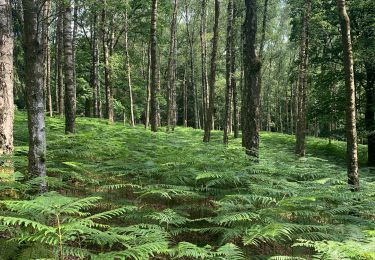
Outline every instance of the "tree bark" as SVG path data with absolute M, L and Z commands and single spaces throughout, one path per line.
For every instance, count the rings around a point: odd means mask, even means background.
M 232 123 L 231 120 L 232 106 L 233 88 L 232 83 L 233 74 L 232 76 L 233 70 L 233 56 L 232 58 L 233 52 L 233 19 L 234 13 L 233 4 L 233 0 L 228 0 L 227 17 L 227 31 L 226 54 L 226 91 L 225 106 L 224 129 L 224 133 L 223 140 L 224 144 L 228 144 L 229 135 L 230 131 L 230 127 Z
M 197 129 L 199 128 L 199 120 L 198 99 L 198 95 L 195 82 L 195 75 L 194 54 L 194 30 L 190 32 L 190 26 L 188 12 L 188 7 L 187 2 L 185 8 L 186 27 L 186 31 L 189 44 L 189 54 L 190 76 L 190 82 L 194 103 L 193 109 L 194 119 L 194 128 Z
M 209 105 L 208 91 L 208 87 L 207 64 L 207 44 L 206 40 L 207 28 L 207 0 L 202 0 L 201 13 L 200 35 L 201 53 L 201 69 L 202 91 L 202 122 L 203 122 L 202 126 L 204 129 L 207 119 L 207 113 Z
M 145 126 L 146 130 L 148 128 L 150 124 L 150 120 L 151 94 L 151 54 L 150 43 L 149 43 L 147 55 L 147 60 L 148 58 L 147 65 L 147 74 L 146 91 L 145 110 Z
M 38 25 L 40 18 L 39 13 L 40 1 L 36 0 L 23 0 L 24 20 L 24 39 L 25 61 L 25 80 L 27 88 L 28 125 L 29 135 L 29 144 L 28 167 L 29 174 L 33 177 L 46 177 L 46 143 L 45 120 L 44 113 L 45 109 L 44 90 L 43 81 L 44 73 L 43 58 L 44 58 L 41 32 Z M 45 181 L 42 181 L 41 190 L 43 192 L 47 191 L 47 185 Z
M 173 131 L 176 125 L 176 116 L 177 118 L 176 109 L 176 76 L 177 54 L 177 24 L 178 0 L 174 0 L 174 5 L 171 25 L 170 46 L 169 58 L 168 65 L 168 86 L 167 109 L 167 131 L 171 130 Z
M 128 7 L 127 5 L 125 12 L 125 54 L 126 58 L 127 76 L 128 86 L 129 94 L 130 110 L 130 114 L 131 126 L 135 126 L 134 108 L 133 99 L 132 83 L 131 76 L 131 70 L 130 59 L 128 41 L 128 34 L 129 30 L 128 21 Z
M 242 110 L 242 124 L 243 134 L 242 143 L 245 148 L 248 155 L 255 157 L 259 157 L 259 145 L 260 139 L 259 135 L 260 127 L 260 94 L 261 90 L 258 81 L 260 75 L 261 65 L 256 53 L 256 48 L 257 16 L 257 4 L 256 0 L 245 0 L 246 8 L 246 16 L 244 24 L 244 46 L 243 51 L 244 73 L 244 78 Z
M 65 87 L 65 134 L 71 134 L 75 133 L 76 102 L 76 89 L 74 75 L 74 69 L 75 65 L 74 63 L 73 44 L 72 21 L 72 14 L 71 1 L 67 1 L 64 6 L 64 43 L 64 65 Z
M 346 121 L 347 143 L 347 165 L 348 183 L 351 187 L 352 191 L 359 191 L 358 156 L 357 131 L 356 126 L 356 94 L 355 90 L 354 67 L 352 48 L 350 26 L 350 19 L 346 10 L 345 0 L 337 0 L 338 11 L 339 13 L 339 18 L 342 36 L 345 77 L 346 93 Z
M 303 157 L 306 153 L 305 140 L 307 128 L 306 121 L 306 102 L 307 82 L 308 58 L 309 36 L 309 24 L 311 8 L 311 0 L 305 0 L 305 9 L 303 19 L 303 25 L 301 41 L 300 52 L 300 64 L 299 79 L 297 93 L 298 106 L 297 113 L 296 143 L 295 152 L 297 156 Z
M 13 151 L 13 129 L 14 111 L 13 88 L 13 49 L 14 43 L 11 10 L 10 0 L 0 0 L 0 156 L 5 154 L 11 154 Z
M 106 99 L 106 117 L 109 121 L 111 123 L 115 122 L 114 121 L 113 98 L 112 87 L 111 69 L 110 58 L 110 52 L 111 46 L 109 46 L 111 43 L 109 33 L 109 29 L 107 25 L 107 4 L 105 0 L 104 2 L 104 6 L 102 12 L 102 41 L 103 45 L 104 63 L 104 76 Z
M 46 0 L 43 7 L 43 14 L 42 31 L 43 37 L 44 59 L 44 64 L 45 68 L 44 77 L 44 87 L 46 92 L 47 106 L 47 111 L 50 117 L 54 116 L 53 115 L 52 99 L 51 86 L 51 69 L 50 46 L 50 32 L 49 28 L 50 24 L 51 1 L 50 0 Z
M 367 82 L 366 83 L 366 103 L 365 118 L 366 128 L 368 140 L 368 166 L 375 166 L 375 118 L 374 120 L 375 112 L 375 85 L 374 87 L 375 81 L 375 64 L 367 61 L 365 64 Z
M 64 8 L 62 3 L 58 1 L 58 10 L 57 31 L 57 59 L 56 64 L 57 62 L 57 86 L 58 92 L 57 90 L 58 95 L 57 99 L 58 107 L 58 112 L 61 117 L 64 115 L 64 89 L 63 68 L 63 54 L 64 50 L 63 41 L 63 24 Z
M 93 97 L 93 103 L 94 117 L 98 118 L 102 118 L 101 92 L 100 85 L 99 74 L 100 56 L 99 52 L 98 31 L 98 15 L 96 11 L 94 11 L 93 14 L 93 25 L 92 50 L 93 51 L 92 58 L 92 75 Z
M 150 72 L 151 70 L 150 77 L 150 113 L 151 129 L 154 133 L 158 131 L 158 99 L 157 101 L 158 92 L 159 86 L 158 88 L 157 73 L 157 30 L 157 20 L 158 0 L 152 0 L 151 28 L 150 29 Z
M 209 104 L 208 108 L 206 121 L 205 126 L 205 131 L 203 141 L 206 142 L 210 142 L 211 135 L 211 131 L 213 128 L 214 117 L 215 111 L 215 88 L 216 78 L 217 56 L 218 47 L 219 29 L 220 6 L 220 0 L 215 0 L 215 15 L 213 33 L 214 33 L 212 41 L 212 50 L 211 63 L 209 83 Z

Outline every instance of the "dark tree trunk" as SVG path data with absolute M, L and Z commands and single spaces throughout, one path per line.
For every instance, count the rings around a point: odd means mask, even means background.
M 43 11 L 43 15 L 42 30 L 43 38 L 44 60 L 44 64 L 45 68 L 44 77 L 44 87 L 46 92 L 47 106 L 47 111 L 50 117 L 54 116 L 53 115 L 52 99 L 51 86 L 51 68 L 50 45 L 50 30 L 49 28 L 50 24 L 51 2 L 52 1 L 48 0 L 44 2 Z
M 220 6 L 220 0 L 215 0 L 215 19 L 213 33 L 214 33 L 212 41 L 212 50 L 211 63 L 209 83 L 209 104 L 208 108 L 206 121 L 204 130 L 205 130 L 203 141 L 209 143 L 211 135 L 211 131 L 213 128 L 214 117 L 215 111 L 215 88 L 216 78 L 217 56 L 218 44 L 219 32 L 219 28 Z
M 232 123 L 231 120 L 232 106 L 233 88 L 232 83 L 233 74 L 232 76 L 233 68 L 233 56 L 232 58 L 233 52 L 233 19 L 234 13 L 233 4 L 233 0 L 228 0 L 227 17 L 227 31 L 226 54 L 226 91 L 225 108 L 224 127 L 223 125 L 224 131 L 224 135 L 223 140 L 224 144 L 228 144 L 230 129 Z
M 45 120 L 44 113 L 45 109 L 44 90 L 43 81 L 44 73 L 43 58 L 44 60 L 42 40 L 42 34 L 38 26 L 40 19 L 39 13 L 40 1 L 36 0 L 23 0 L 24 20 L 24 38 L 25 60 L 25 81 L 27 88 L 28 125 L 29 135 L 29 141 L 28 170 L 32 177 L 46 177 L 46 143 Z M 45 181 L 42 181 L 41 190 L 44 193 L 47 189 L 47 185 Z
M 201 16 L 200 33 L 201 55 L 201 68 L 202 90 L 202 122 L 203 122 L 202 126 L 204 129 L 207 119 L 207 113 L 209 104 L 208 91 L 208 87 L 207 64 L 207 44 L 206 40 L 207 28 L 207 0 L 202 0 Z
M 244 80 L 242 106 L 242 124 L 243 135 L 242 142 L 247 154 L 255 157 L 259 157 L 259 146 L 260 138 L 259 134 L 260 128 L 260 94 L 261 90 L 258 84 L 258 79 L 260 75 L 261 63 L 256 54 L 256 48 L 257 16 L 257 5 L 256 0 L 245 0 L 246 8 L 246 16 L 244 24 L 244 46 L 243 51 L 244 73 Z
M 147 55 L 147 60 L 148 58 L 147 65 L 147 76 L 146 89 L 147 93 L 145 103 L 145 126 L 146 130 L 148 128 L 150 123 L 150 119 L 151 93 L 151 54 L 150 43 L 149 43 Z
M 305 143 L 306 143 L 305 139 L 307 130 L 306 119 L 306 103 L 307 83 L 308 57 L 309 35 L 309 25 L 311 6 L 311 0 L 305 0 L 305 9 L 303 19 L 303 24 L 301 41 L 300 52 L 300 64 L 299 79 L 297 93 L 298 106 L 297 113 L 296 143 L 295 151 L 296 155 L 303 157 L 306 153 Z
M 346 90 L 346 121 L 347 143 L 347 165 L 348 183 L 351 187 L 352 191 L 359 191 L 358 156 L 357 131 L 356 126 L 356 95 L 355 90 L 354 67 L 352 48 L 350 26 L 350 20 L 346 10 L 345 0 L 337 0 L 337 4 L 339 13 L 339 17 L 342 35 L 343 50 Z
M 375 166 L 375 117 L 374 119 L 375 113 L 375 90 L 374 86 L 375 80 L 375 64 L 369 62 L 365 62 L 366 74 L 367 79 L 366 86 L 366 101 L 365 120 L 368 139 L 368 166 Z
M 0 0 L 0 156 L 4 154 L 11 154 L 13 151 L 13 125 L 14 113 L 13 90 L 13 48 L 14 44 L 10 0 Z
M 64 14 L 64 59 L 65 93 L 65 134 L 71 134 L 75 133 L 76 102 L 76 89 L 74 75 L 74 71 L 75 63 L 74 65 L 73 45 L 72 22 L 72 18 L 71 1 L 65 2 Z
M 159 87 L 158 87 L 157 64 L 157 16 L 158 0 L 152 0 L 151 28 L 150 29 L 150 60 L 151 58 L 150 67 L 150 91 L 151 95 L 150 102 L 150 113 L 151 129 L 154 133 L 158 131 L 158 102 L 157 98 L 158 92 Z
M 233 128 L 234 138 L 239 138 L 239 121 L 238 100 L 238 95 L 236 79 L 235 75 L 236 73 L 236 54 L 235 41 L 233 40 L 232 48 L 231 53 L 232 51 L 232 81 L 233 101 Z M 234 1 L 233 6 L 233 27 L 234 25 L 233 32 L 234 39 L 236 35 L 235 30 L 237 11 L 236 4 Z

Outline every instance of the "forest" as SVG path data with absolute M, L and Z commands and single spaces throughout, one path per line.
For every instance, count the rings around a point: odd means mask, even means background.
M 56 259 L 61 260 L 145 260 L 149 259 L 274 260 L 375 260 L 375 0 L 0 0 L 0 260 Z

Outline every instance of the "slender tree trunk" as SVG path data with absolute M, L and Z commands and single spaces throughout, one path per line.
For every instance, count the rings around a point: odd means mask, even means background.
M 100 85 L 99 74 L 100 56 L 99 52 L 98 31 L 98 16 L 96 12 L 97 11 L 94 11 L 93 16 L 93 24 L 92 51 L 93 51 L 92 58 L 92 75 L 93 97 L 93 103 L 94 117 L 99 118 L 103 117 L 102 116 L 101 95 Z
M 232 123 L 231 121 L 232 105 L 233 89 L 232 82 L 233 74 L 232 76 L 233 65 L 232 67 L 233 61 L 233 56 L 232 58 L 233 52 L 233 19 L 234 13 L 233 4 L 233 0 L 228 0 L 227 17 L 227 31 L 226 54 L 226 98 L 225 105 L 224 130 L 224 135 L 223 140 L 224 144 L 228 144 L 230 129 Z
M 209 104 L 205 126 L 205 131 L 203 141 L 209 143 L 211 135 L 211 131 L 214 127 L 213 126 L 215 110 L 215 86 L 216 78 L 217 56 L 218 44 L 219 32 L 219 28 L 220 6 L 220 0 L 215 0 L 215 19 L 213 33 L 214 33 L 212 41 L 212 47 L 211 66 L 209 82 Z
M 244 24 L 244 46 L 243 50 L 244 68 L 244 78 L 242 110 L 243 136 L 242 142 L 247 154 L 255 157 L 259 157 L 259 146 L 260 138 L 259 134 L 260 128 L 260 96 L 261 90 L 258 81 L 259 76 L 260 78 L 261 63 L 257 56 L 256 51 L 257 15 L 257 5 L 256 0 L 245 0 L 246 8 L 246 16 Z
M 177 47 L 177 24 L 178 4 L 178 0 L 174 0 L 174 5 L 171 25 L 170 46 L 169 58 L 168 65 L 168 82 L 167 113 L 167 130 L 168 132 L 171 128 L 173 132 L 176 125 L 176 77 Z
M 104 63 L 104 76 L 106 99 L 106 117 L 109 121 L 111 123 L 115 122 L 114 121 L 113 100 L 112 91 L 111 67 L 110 60 L 110 51 L 111 47 L 109 46 L 111 43 L 109 33 L 109 29 L 107 25 L 107 4 L 105 0 L 104 2 L 104 6 L 102 12 L 102 41 L 103 45 Z
M 194 54 L 194 30 L 190 32 L 190 26 L 188 10 L 188 4 L 186 4 L 185 9 L 186 27 L 186 31 L 189 44 L 189 55 L 190 75 L 190 79 L 191 89 L 193 97 L 194 103 L 193 109 L 194 119 L 194 128 L 197 129 L 199 128 L 199 119 L 198 102 L 198 98 L 195 81 L 195 75 Z
M 158 93 L 157 70 L 157 17 L 158 0 L 152 0 L 151 28 L 150 29 L 150 60 L 151 58 L 150 67 L 150 91 L 151 95 L 150 102 L 151 129 L 154 133 L 158 131 L 158 102 L 157 97 Z
M 52 1 L 48 0 L 44 2 L 43 10 L 43 14 L 42 31 L 43 37 L 44 59 L 44 64 L 45 68 L 44 77 L 44 87 L 46 92 L 47 106 L 47 111 L 50 117 L 54 116 L 53 115 L 52 99 L 51 86 L 51 69 L 50 46 L 50 29 L 49 31 L 50 21 L 51 2 Z
M 375 112 L 375 85 L 374 87 L 375 81 L 375 64 L 368 61 L 365 64 L 367 81 L 366 84 L 366 106 L 365 117 L 366 127 L 368 139 L 368 166 L 375 166 L 375 118 L 374 120 Z
M 125 11 L 125 50 L 126 62 L 127 72 L 128 88 L 129 92 L 130 110 L 130 114 L 131 126 L 135 126 L 134 108 L 133 99 L 132 83 L 131 78 L 131 70 L 130 59 L 128 41 L 128 33 L 129 29 L 128 22 L 128 6 Z
M 71 134 L 75 133 L 76 102 L 76 89 L 74 77 L 74 69 L 75 65 L 74 63 L 73 46 L 72 21 L 72 17 L 71 2 L 69 1 L 65 3 L 64 14 L 64 55 L 65 89 L 65 130 L 66 134 Z
M 347 158 L 348 162 L 347 167 L 348 179 L 348 183 L 351 187 L 352 191 L 358 191 L 359 189 L 358 157 L 357 133 L 356 124 L 356 95 L 355 90 L 354 67 L 352 48 L 350 26 L 350 20 L 346 10 L 345 0 L 337 0 L 338 11 L 342 35 L 344 64 L 345 74 L 347 110 L 346 111 L 346 119 L 347 141 Z
M 205 124 L 207 120 L 207 113 L 209 105 L 208 91 L 208 87 L 207 64 L 207 44 L 206 40 L 207 28 L 207 0 L 202 0 L 201 15 L 200 33 L 201 55 L 201 67 L 202 89 L 202 119 L 203 125 L 202 123 L 203 128 L 205 128 Z
M 305 9 L 303 19 L 303 25 L 301 41 L 300 52 L 300 64 L 299 79 L 297 96 L 298 104 L 297 117 L 296 140 L 296 144 L 295 151 L 296 155 L 301 157 L 305 156 L 306 152 L 305 144 L 306 142 L 305 140 L 307 128 L 306 121 L 306 96 L 307 90 L 308 58 L 309 36 L 309 24 L 311 8 L 311 0 L 305 0 Z
M 57 32 L 57 77 L 58 99 L 58 112 L 61 117 L 64 115 L 64 91 L 63 70 L 63 63 L 64 65 L 63 58 L 64 47 L 63 44 L 63 24 L 64 9 L 63 5 L 60 1 L 58 4 L 58 11 Z
M 188 125 L 188 98 L 187 83 L 187 79 L 186 74 L 187 76 L 187 66 L 186 66 L 184 74 L 183 83 L 183 123 L 184 127 L 187 127 Z
M 46 177 L 46 143 L 45 120 L 44 115 L 45 107 L 43 79 L 44 74 L 43 59 L 43 53 L 42 36 L 38 24 L 40 20 L 39 11 L 40 1 L 36 0 L 23 0 L 24 20 L 24 38 L 25 60 L 25 78 L 27 89 L 28 124 L 29 136 L 29 141 L 28 170 L 32 177 Z M 47 191 L 47 185 L 45 181 L 42 181 L 41 190 L 43 192 Z
M 14 44 L 12 22 L 11 9 L 10 0 L 0 0 L 0 156 L 7 154 L 11 154 L 13 151 L 13 128 L 14 112 L 13 89 L 13 48 Z
M 146 105 L 145 112 L 145 126 L 146 130 L 149 126 L 150 122 L 150 115 L 151 97 L 151 53 L 150 44 L 149 42 L 148 52 L 148 56 L 147 54 L 148 59 L 147 66 L 147 75 L 146 94 L 145 107 Z
M 232 80 L 231 86 L 232 84 L 233 98 L 233 129 L 234 137 L 235 139 L 239 138 L 239 120 L 238 99 L 238 95 L 236 79 L 235 75 L 236 73 L 236 54 L 235 41 L 234 39 L 233 41 L 232 48 L 231 52 L 232 52 Z M 236 22 L 237 10 L 236 6 L 236 2 L 233 2 L 233 37 L 235 40 L 236 33 L 236 26 L 235 28 Z M 241 71 L 241 75 L 242 73 L 242 69 L 240 69 Z

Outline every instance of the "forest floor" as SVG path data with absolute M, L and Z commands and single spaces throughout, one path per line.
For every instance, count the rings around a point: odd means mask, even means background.
M 327 139 L 307 138 L 307 158 L 298 159 L 293 153 L 295 137 L 284 134 L 261 132 L 260 163 L 255 163 L 246 156 L 241 146 L 241 140 L 231 138 L 228 146 L 222 145 L 222 132 L 214 130 L 211 144 L 202 143 L 203 131 L 179 127 L 172 133 L 166 133 L 163 128 L 158 134 L 146 131 L 143 126 L 126 127 L 118 123 L 110 125 L 104 120 L 77 118 L 77 134 L 68 136 L 64 134 L 64 120 L 57 118 L 47 118 L 47 130 L 48 148 L 47 163 L 50 189 L 54 189 L 70 196 L 102 196 L 107 203 L 115 206 L 134 205 L 140 209 L 137 213 L 114 222 L 117 226 L 144 223 L 157 224 L 167 229 L 170 234 L 169 240 L 172 246 L 184 241 L 203 247 L 208 243 L 214 248 L 229 242 L 239 245 L 248 260 L 252 256 L 294 255 L 299 256 L 314 253 L 290 245 L 299 242 L 330 240 L 338 242 L 354 241 L 353 250 L 363 247 L 358 254 L 371 254 L 366 251 L 374 249 L 374 238 L 371 249 L 366 249 L 370 242 L 365 230 L 373 230 L 374 208 L 368 208 L 375 203 L 374 174 L 372 169 L 361 166 L 362 190 L 356 195 L 348 191 L 346 184 L 345 143 L 336 141 L 329 144 Z M 17 113 L 15 123 L 15 164 L 17 171 L 25 172 L 27 161 L 27 122 L 25 113 Z M 360 145 L 360 163 L 364 165 L 367 147 Z M 356 200 L 361 196 L 367 196 L 359 204 Z M 325 246 L 315 244 L 310 247 L 320 248 Z M 340 252 L 341 245 L 335 245 Z

